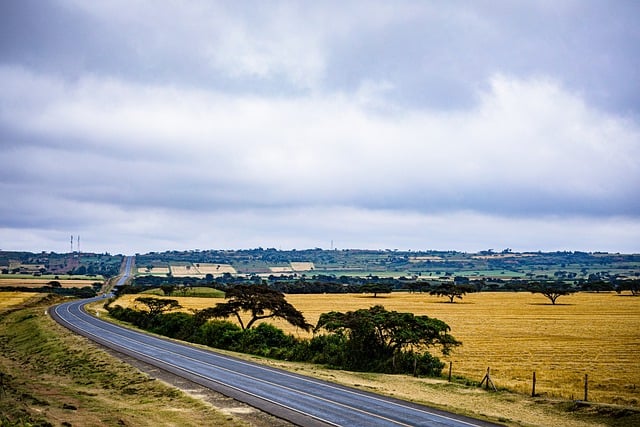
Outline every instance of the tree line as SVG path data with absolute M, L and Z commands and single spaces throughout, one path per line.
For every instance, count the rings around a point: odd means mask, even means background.
M 173 311 L 180 307 L 177 300 L 145 296 L 135 299 L 146 308 L 142 310 L 122 307 L 110 301 L 104 304 L 111 316 L 152 332 L 178 339 L 219 348 L 286 360 L 318 363 L 341 369 L 359 371 L 439 376 L 445 364 L 430 353 L 429 349 L 437 349 L 445 355 L 461 343 L 450 334 L 450 327 L 439 319 L 387 310 L 381 305 L 353 311 L 323 313 L 316 325 L 308 324 L 301 312 L 286 301 L 283 293 L 263 285 L 237 285 L 227 290 L 224 303 L 189 313 Z M 313 331 L 313 337 L 308 339 L 288 335 L 273 325 L 259 321 L 272 318 L 280 318 L 305 331 Z M 229 318 L 235 319 L 237 323 L 229 322 Z
M 463 276 L 456 276 L 446 280 L 420 280 L 404 278 L 381 278 L 377 276 L 358 277 L 350 276 L 315 275 L 311 277 L 292 275 L 270 276 L 266 279 L 258 276 L 236 276 L 226 273 L 218 277 L 193 278 L 193 277 L 182 278 L 147 276 L 136 277 L 131 288 L 122 289 L 122 292 L 133 293 L 139 292 L 145 287 L 159 287 L 163 289 L 180 289 L 185 290 L 192 286 L 212 287 L 224 291 L 234 286 L 258 284 L 267 286 L 272 289 L 287 294 L 344 293 L 368 293 L 374 296 L 399 291 L 426 293 L 447 298 L 452 303 L 469 293 L 485 291 L 504 291 L 529 292 L 543 295 L 554 305 L 559 297 L 581 291 L 592 292 L 602 292 L 615 291 L 619 293 L 627 291 L 635 296 L 640 295 L 640 279 L 612 280 L 604 280 L 595 274 L 590 280 L 577 283 L 572 283 L 562 279 L 548 280 L 513 279 L 501 282 L 500 287 L 493 286 L 482 279 L 473 279 Z M 165 292 L 168 296 L 171 292 Z

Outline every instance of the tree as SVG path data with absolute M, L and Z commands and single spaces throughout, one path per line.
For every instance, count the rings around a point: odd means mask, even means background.
M 375 298 L 378 293 L 391 293 L 392 290 L 390 286 L 380 283 L 368 283 L 360 286 L 359 289 L 361 293 L 373 293 Z
M 198 311 L 200 316 L 208 318 L 214 317 L 227 318 L 231 316 L 235 316 L 243 330 L 249 329 L 259 320 L 270 318 L 280 318 L 297 327 L 309 332 L 312 327 L 305 319 L 302 313 L 285 300 L 284 294 L 263 285 L 237 285 L 226 291 L 225 298 L 230 300 L 224 303 L 219 303 L 214 307 Z M 241 314 L 249 312 L 250 317 L 246 325 Z
M 191 289 L 191 287 L 187 285 L 183 284 L 183 285 L 177 287 L 177 291 L 179 292 L 181 296 L 185 297 L 189 292 Z
M 163 292 L 164 295 L 169 296 L 172 294 L 176 287 L 175 285 L 168 284 L 164 284 L 160 286 L 160 288 Z
M 614 290 L 614 286 L 609 282 L 600 280 L 598 281 L 582 283 L 580 287 L 582 291 L 595 292 L 606 292 Z
M 321 329 L 342 336 L 348 336 L 346 355 L 347 368 L 358 369 L 371 369 L 378 370 L 390 361 L 394 371 L 396 367 L 396 358 L 407 352 L 413 353 L 416 361 L 419 356 L 418 351 L 423 351 L 431 347 L 440 347 L 443 354 L 448 354 L 452 348 L 462 344 L 449 334 L 450 328 L 446 323 L 440 320 L 426 316 L 416 316 L 411 313 L 401 313 L 394 311 L 388 311 L 382 306 L 378 305 L 367 309 L 361 309 L 350 312 L 331 312 L 322 314 L 314 330 L 316 332 Z
M 430 292 L 431 295 L 444 296 L 448 297 L 450 303 L 454 303 L 454 298 L 462 299 L 462 297 L 468 293 L 476 292 L 476 288 L 470 285 L 466 284 L 446 283 L 442 283 L 432 290 Z
M 637 296 L 640 295 L 640 280 L 623 280 L 619 281 L 616 287 L 616 293 L 620 293 L 623 291 L 630 291 L 633 296 Z
M 165 299 L 150 297 L 139 297 L 135 300 L 147 306 L 148 310 L 148 317 L 154 317 L 165 312 L 173 310 L 181 307 L 177 300 L 169 299 Z
M 536 282 L 528 285 L 526 289 L 535 294 L 538 293 L 543 295 L 551 301 L 552 305 L 556 305 L 556 300 L 561 296 L 569 295 L 575 293 L 576 291 L 568 285 L 563 282 Z

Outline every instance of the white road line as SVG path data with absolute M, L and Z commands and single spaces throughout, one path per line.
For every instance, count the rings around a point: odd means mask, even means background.
M 171 343 L 170 345 L 183 346 L 189 350 L 210 358 L 217 358 L 272 373 L 276 372 L 285 377 L 290 377 L 300 381 L 306 382 L 356 396 L 360 398 L 366 398 L 403 409 L 409 409 L 415 412 L 471 426 L 477 427 L 479 425 L 411 406 L 406 406 L 396 402 L 377 397 L 373 395 L 361 393 L 357 390 L 336 386 L 307 377 L 291 374 L 284 371 L 246 362 L 215 353 L 150 335 L 142 333 L 144 335 L 159 340 Z M 181 354 L 156 345 L 144 343 L 148 346 L 164 352 L 173 354 L 182 358 L 200 363 L 206 367 L 210 367 L 262 383 L 317 399 L 373 417 L 399 425 L 409 427 L 410 425 L 339 402 L 259 378 L 216 365 L 210 362 Z M 188 373 L 242 392 L 261 399 L 332 425 L 336 424 L 313 415 L 272 400 L 204 376 L 198 373 L 144 353 L 122 346 L 132 352 L 157 361 Z M 68 305 L 64 305 L 67 313 L 81 322 L 105 330 L 107 329 L 87 321 L 69 311 Z M 140 342 L 115 331 L 108 331 L 110 333 L 120 337 L 129 342 L 140 344 Z M 104 322 L 119 330 L 125 330 L 129 333 L 140 334 L 140 332 L 125 328 L 109 322 Z M 105 340 L 105 338 L 84 330 L 88 334 Z M 107 340 L 116 346 L 120 345 L 114 341 Z M 86 313 L 83 306 L 79 308 Z M 54 310 L 58 310 L 60 306 L 56 306 Z M 99 319 L 95 319 L 99 322 L 105 321 Z

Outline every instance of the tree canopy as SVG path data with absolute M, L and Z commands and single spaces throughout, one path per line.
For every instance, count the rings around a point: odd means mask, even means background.
M 571 286 L 563 282 L 536 282 L 534 283 L 530 283 L 527 288 L 530 292 L 535 294 L 538 293 L 543 295 L 551 301 L 552 305 L 556 305 L 556 301 L 560 296 L 564 296 L 572 294 L 576 292 Z
M 150 318 L 155 316 L 171 310 L 176 309 L 181 307 L 178 301 L 173 299 L 167 299 L 151 297 L 138 297 L 135 301 L 139 302 L 147 306 L 149 313 Z
M 382 283 L 366 283 L 368 284 L 360 285 L 359 289 L 361 293 L 372 293 L 376 298 L 378 293 L 391 293 L 392 290 L 390 286 Z
M 632 280 L 622 280 L 617 284 L 616 289 L 616 293 L 620 293 L 624 291 L 630 291 L 633 296 L 637 296 L 640 295 L 640 280 L 636 279 Z
M 445 283 L 439 285 L 435 288 L 430 291 L 430 295 L 444 296 L 448 297 L 450 303 L 454 303 L 454 298 L 462 299 L 462 297 L 468 293 L 476 292 L 476 287 L 467 284 Z
M 235 316 L 243 330 L 251 328 L 256 321 L 269 318 L 280 318 L 297 327 L 309 332 L 312 327 L 305 319 L 302 313 L 285 300 L 284 294 L 263 285 L 236 285 L 226 291 L 225 298 L 230 301 L 223 303 L 218 303 L 215 307 L 202 310 L 196 313 L 197 316 L 208 318 L 213 317 L 226 318 Z M 248 312 L 249 320 L 245 323 L 241 315 Z
M 380 370 L 379 366 L 383 366 L 390 361 L 395 369 L 396 357 L 414 353 L 416 360 L 419 352 L 424 352 L 431 347 L 440 347 L 443 354 L 448 354 L 452 348 L 462 344 L 449 334 L 450 328 L 444 321 L 426 316 L 416 316 L 411 313 L 402 313 L 394 311 L 387 311 L 382 305 L 377 305 L 368 309 L 361 309 L 344 313 L 340 312 L 322 313 L 315 328 L 316 333 L 321 329 L 347 338 L 346 367 L 354 369 L 367 369 Z

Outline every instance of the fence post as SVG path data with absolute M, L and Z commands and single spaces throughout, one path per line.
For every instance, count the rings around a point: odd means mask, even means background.
M 531 396 L 534 397 L 536 396 L 536 391 L 535 393 L 536 385 L 536 373 L 537 372 L 533 371 L 532 386 L 532 392 Z
M 452 361 L 450 361 L 449 366 L 448 378 L 448 382 L 451 382 L 452 376 Z
M 490 367 L 488 367 L 485 376 L 480 383 L 479 385 L 481 388 L 483 384 L 486 380 L 485 389 L 488 390 L 490 385 L 494 390 L 494 391 L 498 391 L 491 379 L 490 374 Z
M 584 400 L 585 402 L 588 401 L 588 374 L 585 374 L 584 381 Z

